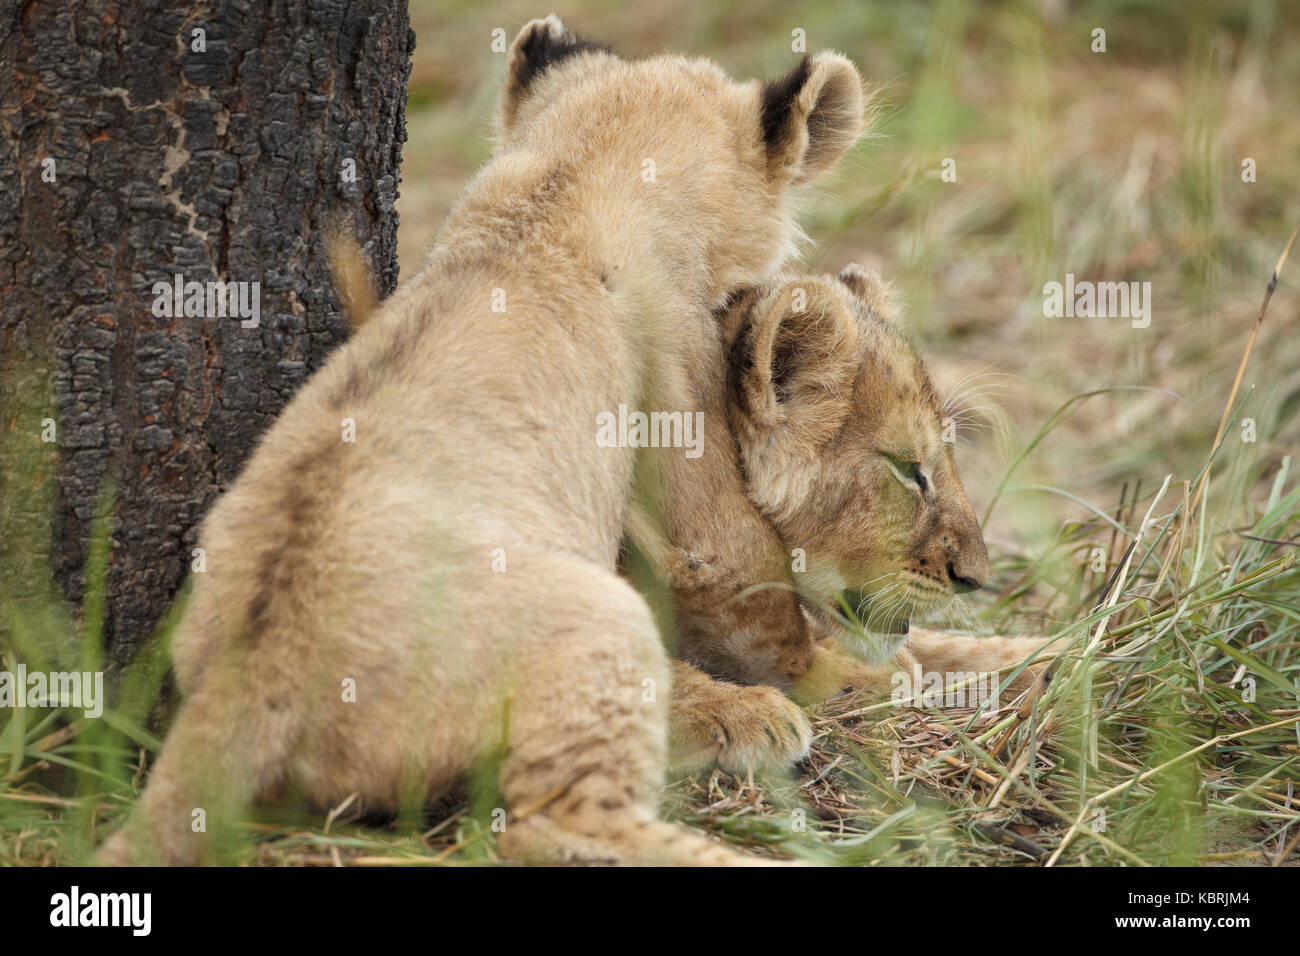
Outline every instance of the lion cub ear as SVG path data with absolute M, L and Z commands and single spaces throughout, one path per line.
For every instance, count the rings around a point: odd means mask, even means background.
M 558 17 L 552 14 L 543 19 L 534 19 L 524 26 L 510 47 L 508 54 L 508 74 L 501 98 L 500 121 L 503 133 L 508 136 L 512 130 L 519 106 L 529 94 L 530 89 L 537 77 L 550 67 L 572 56 L 587 52 L 607 52 L 607 47 L 577 37 L 568 31 Z
M 892 284 L 883 278 L 877 269 L 855 262 L 845 266 L 837 277 L 867 308 L 875 316 L 892 324 L 897 324 L 899 315 L 896 289 Z
M 796 184 L 811 181 L 829 170 L 856 141 L 863 132 L 865 99 L 861 77 L 851 62 L 839 54 L 824 52 L 812 58 L 805 57 L 786 77 L 766 83 L 762 93 L 761 118 L 764 141 L 767 149 L 769 174 Z
M 857 375 L 860 331 L 848 309 L 843 293 L 826 280 L 811 278 L 786 283 L 756 306 L 737 336 L 732 349 L 730 372 L 732 412 L 743 438 L 765 442 L 778 441 L 794 454 L 810 456 L 837 431 L 850 409 L 854 382 Z

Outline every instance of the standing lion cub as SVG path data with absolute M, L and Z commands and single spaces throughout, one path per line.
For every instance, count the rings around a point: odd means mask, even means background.
M 748 859 L 693 833 L 655 819 L 667 753 L 670 668 L 649 607 L 614 571 L 632 483 L 633 450 L 598 446 L 593 422 L 618 407 L 691 409 L 687 376 L 674 347 L 737 287 L 757 283 L 781 264 L 793 246 L 792 188 L 826 172 L 863 132 L 864 94 L 857 70 L 838 54 L 820 53 L 775 83 L 735 82 L 710 62 L 665 55 L 631 63 L 575 38 L 552 16 L 526 25 L 512 45 L 501 106 L 503 145 L 460 197 L 420 273 L 400 288 L 294 397 L 202 528 L 208 571 L 198 577 L 172 652 L 184 703 L 137 807 L 100 853 L 103 862 L 191 863 L 216 857 L 214 839 L 249 803 L 293 793 L 322 808 L 358 794 L 367 808 L 411 809 L 484 763 L 496 763 L 507 818 L 499 848 L 517 859 L 720 864 Z M 199 809 L 206 815 L 206 835 L 192 826 Z

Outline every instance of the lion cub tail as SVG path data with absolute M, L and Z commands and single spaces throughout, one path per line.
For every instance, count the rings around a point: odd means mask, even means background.
M 369 268 L 361 249 L 355 238 L 339 223 L 327 230 L 326 243 L 336 293 L 346 304 L 353 332 L 363 326 L 373 314 L 376 308 L 376 298 Z

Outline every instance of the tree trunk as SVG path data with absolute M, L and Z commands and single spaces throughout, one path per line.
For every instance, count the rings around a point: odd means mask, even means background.
M 105 487 L 116 490 L 104 599 L 104 641 L 114 664 L 128 659 L 164 615 L 191 567 L 198 523 L 294 391 L 349 333 L 332 287 L 322 231 L 340 214 L 362 242 L 382 297 L 396 285 L 396 200 L 409 59 L 414 42 L 404 3 L 391 0 L 224 0 L 182 5 L 166 0 L 0 1 L 0 169 L 0 442 L 14 449 L 45 439 L 53 482 L 8 474 L 1 504 L 0 578 L 21 590 L 19 567 L 34 550 L 21 541 L 24 530 L 43 523 L 57 589 L 75 605 L 83 601 L 93 517 Z M 236 318 L 206 282 L 244 283 Z M 178 316 L 172 288 L 180 275 L 183 305 Z

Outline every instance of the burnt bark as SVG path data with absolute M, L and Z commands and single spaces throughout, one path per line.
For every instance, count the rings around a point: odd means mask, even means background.
M 8 476 L 0 523 L 10 542 L 0 550 L 0 578 L 20 590 L 18 566 L 34 552 L 22 529 L 43 521 L 56 586 L 74 606 L 83 601 L 93 517 L 104 487 L 115 486 L 102 635 L 112 663 L 126 660 L 161 620 L 190 570 L 198 523 L 217 495 L 235 478 L 254 444 L 300 384 L 348 334 L 346 318 L 332 288 L 323 233 L 340 214 L 361 240 L 382 297 L 397 284 L 396 211 L 406 83 L 414 40 L 402 0 L 217 0 L 181 5 L 166 0 L 0 1 L 0 441 L 14 448 L 37 441 L 44 418 L 56 420 L 49 479 Z M 259 322 L 214 314 L 160 316 L 154 284 L 230 281 L 259 284 Z

